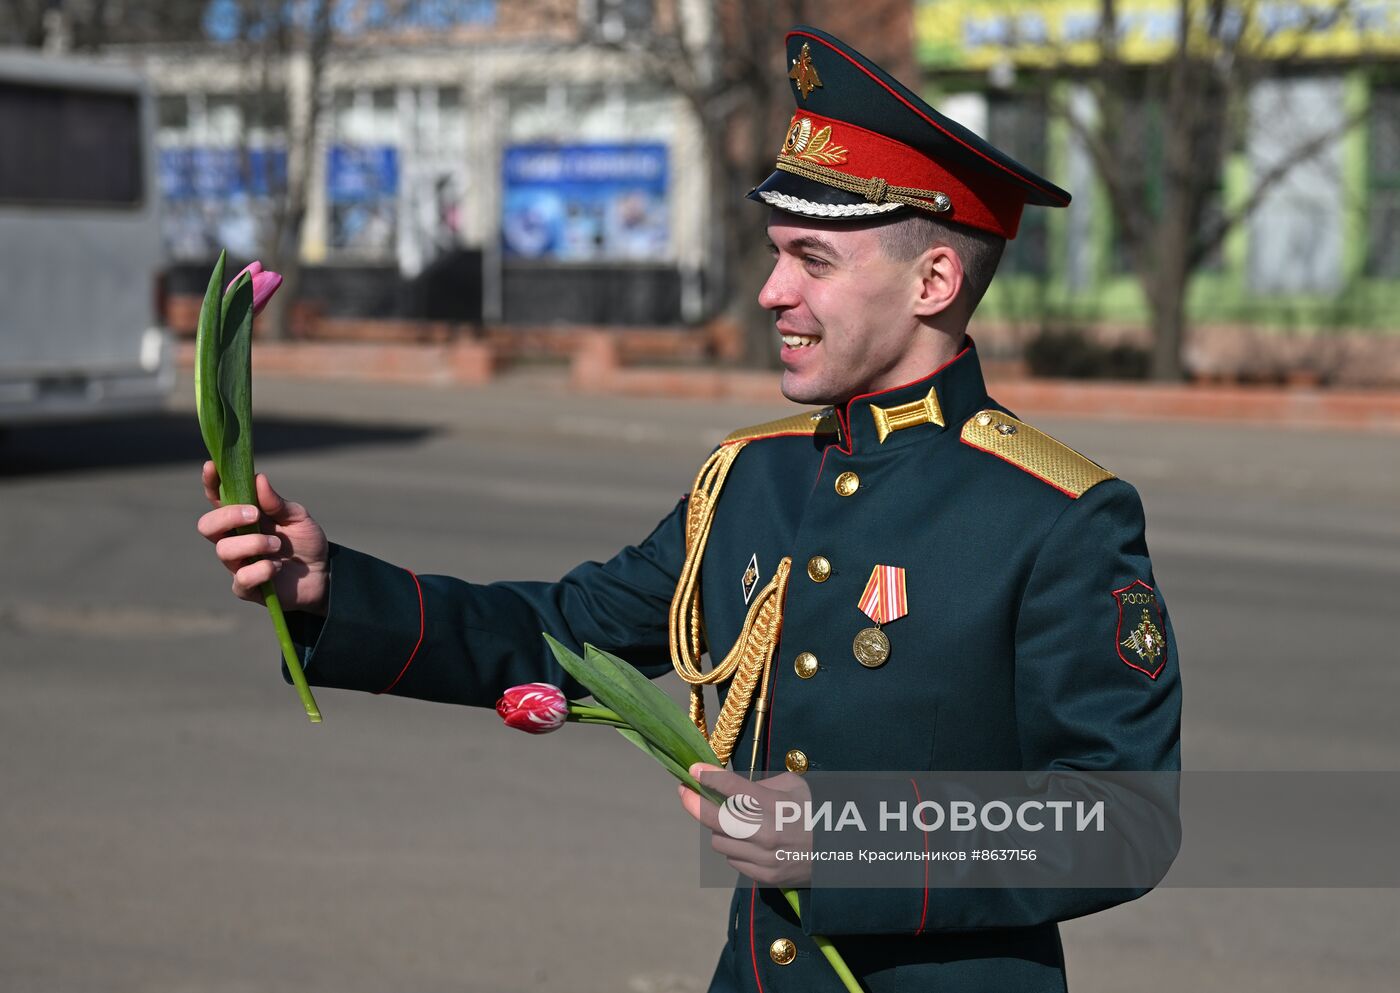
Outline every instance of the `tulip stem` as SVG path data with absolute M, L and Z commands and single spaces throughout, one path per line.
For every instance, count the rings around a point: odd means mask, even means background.
M 299 661 L 273 581 L 269 580 L 260 586 L 264 601 L 271 618 L 286 666 L 308 717 L 310 723 L 322 723 L 322 717 Z M 257 524 L 238 527 L 235 532 L 240 535 L 261 533 Z M 229 497 L 221 481 L 220 496 L 222 502 L 229 503 Z
M 599 718 L 583 716 L 575 716 L 571 714 L 566 719 L 567 721 L 586 725 L 610 726 L 615 728 L 628 727 L 624 722 Z
M 268 581 L 261 586 L 265 603 L 274 625 L 284 660 L 308 717 L 311 723 L 322 723 L 322 717 L 297 656 L 290 634 L 284 613 L 272 582 Z
M 813 940 L 838 976 L 848 993 L 863 993 L 861 986 L 831 941 L 822 935 L 811 935 Z M 798 896 L 794 889 L 784 888 L 781 891 L 800 921 L 801 914 Z
M 568 702 L 569 719 L 582 722 L 586 719 L 599 722 L 606 722 L 625 727 L 626 723 L 615 711 L 605 707 Z

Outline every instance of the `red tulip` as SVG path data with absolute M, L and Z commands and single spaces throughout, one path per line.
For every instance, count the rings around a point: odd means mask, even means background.
M 496 710 L 508 726 L 534 734 L 542 734 L 556 730 L 564 724 L 569 714 L 569 704 L 562 691 L 554 685 L 538 682 L 515 686 L 507 690 L 496 704 Z
M 260 261 L 254 261 L 238 273 L 225 290 L 226 294 L 244 273 L 248 273 L 251 278 L 253 290 L 253 310 L 255 316 L 261 312 L 282 283 L 283 277 L 278 273 L 264 269 Z

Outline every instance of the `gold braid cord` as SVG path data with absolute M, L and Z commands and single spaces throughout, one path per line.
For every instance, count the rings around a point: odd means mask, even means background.
M 721 764 L 728 763 L 756 689 L 762 683 L 758 713 L 766 711 L 768 674 L 781 627 L 783 603 L 791 566 L 790 558 L 783 558 L 773 578 L 754 597 L 737 640 L 725 659 L 707 672 L 701 671 L 702 627 L 699 586 L 700 567 L 721 488 L 732 465 L 746 443 L 740 442 L 721 447 L 701 467 L 690 496 L 686 526 L 686 556 L 669 614 L 669 638 L 673 664 L 679 676 L 691 686 L 689 716 L 701 733 L 706 735 Z M 712 732 L 707 731 L 702 687 L 715 684 L 733 678 Z
M 777 159 L 776 168 L 817 182 L 863 196 L 872 204 L 896 202 L 938 213 L 946 212 L 951 206 L 950 198 L 942 192 L 911 187 L 891 186 L 882 177 L 861 178 L 787 154 L 780 154 Z

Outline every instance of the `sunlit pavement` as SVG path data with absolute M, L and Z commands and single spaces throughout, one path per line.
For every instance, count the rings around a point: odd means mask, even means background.
M 697 888 L 699 837 L 678 806 L 669 779 L 616 736 L 577 726 L 538 740 L 504 730 L 493 713 L 321 690 L 325 725 L 311 728 L 277 670 L 275 641 L 262 609 L 235 602 L 208 545 L 198 537 L 200 443 L 184 385 L 172 414 L 110 424 L 17 430 L 0 449 L 0 678 L 0 796 L 0 989 L 23 991 L 128 990 L 189 993 L 569 990 L 680 993 L 703 990 L 723 938 L 728 892 Z M 1177 625 L 1186 692 L 1185 754 L 1188 767 L 1215 769 L 1400 769 L 1393 597 L 1400 561 L 1400 436 L 1229 426 L 1051 420 L 1025 415 L 1140 486 L 1158 578 Z M 782 400 L 763 406 L 574 396 L 546 372 L 513 376 L 474 391 L 259 380 L 256 397 L 259 464 L 286 495 L 306 503 L 336 540 L 414 568 L 477 579 L 549 577 L 643 537 L 684 491 L 709 448 L 730 428 L 786 413 Z M 1394 934 L 1400 899 L 1394 891 L 1161 890 L 1136 903 L 1063 927 L 1072 990 L 1363 991 L 1389 986 L 1400 965 Z

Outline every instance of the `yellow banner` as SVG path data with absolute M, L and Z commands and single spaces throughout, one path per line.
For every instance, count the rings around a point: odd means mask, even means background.
M 1216 5 L 1205 0 L 1120 0 L 1112 5 L 1116 12 L 1116 45 L 1120 60 L 1141 64 L 1164 61 L 1178 50 L 1184 22 L 1189 48 L 1198 53 L 1234 49 L 1264 58 L 1339 59 L 1400 55 L 1400 2 L 1393 0 L 1244 0 L 1224 4 L 1224 15 L 1215 26 L 1207 20 Z M 920 0 L 915 12 L 916 47 L 921 64 L 929 68 L 984 70 L 999 65 L 1027 66 L 1092 65 L 1101 60 L 1103 0 Z

